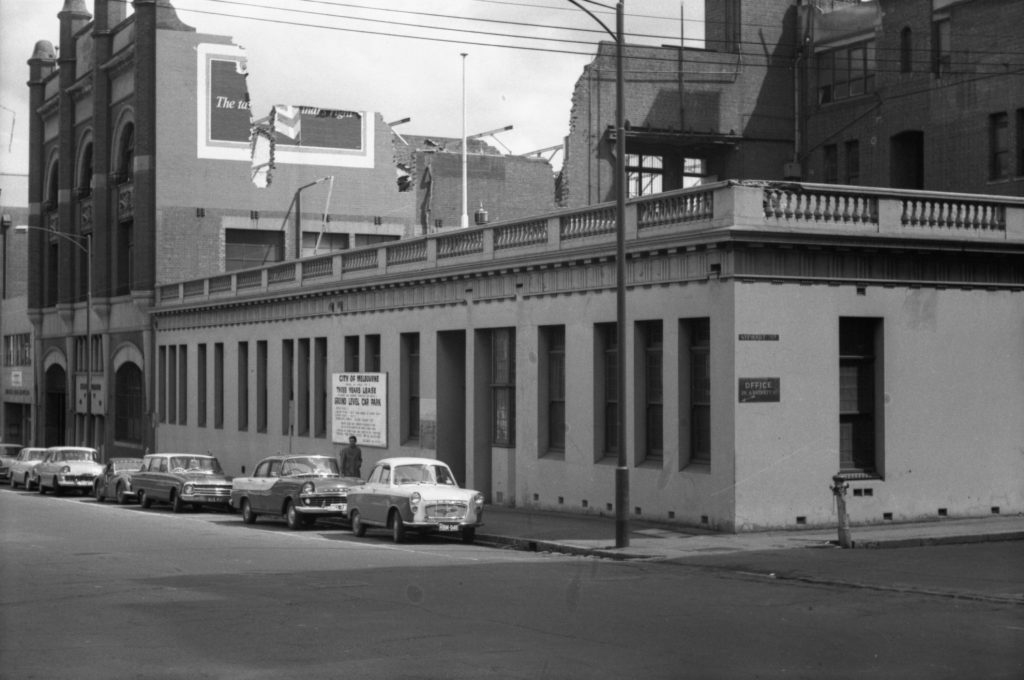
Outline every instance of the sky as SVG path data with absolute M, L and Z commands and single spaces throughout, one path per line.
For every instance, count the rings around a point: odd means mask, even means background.
M 560 144 L 568 131 L 572 91 L 583 67 L 593 59 L 598 41 L 611 38 L 594 18 L 568 0 L 216 0 L 171 0 L 181 19 L 201 33 L 229 36 L 246 50 L 249 63 L 249 87 L 254 111 L 268 110 L 276 103 L 379 112 L 388 123 L 408 118 L 412 120 L 395 128 L 399 133 L 456 138 L 463 134 L 463 106 L 466 135 L 513 127 L 484 139 L 504 153 L 524 154 Z M 58 44 L 61 0 L 0 0 L 0 174 L 25 174 L 28 166 L 28 61 L 38 39 Z M 625 0 L 625 31 L 629 44 L 680 44 L 680 26 L 685 26 L 686 46 L 700 46 L 703 33 L 703 0 Z M 615 24 L 613 0 L 577 0 L 614 31 Z M 561 164 L 561 152 L 545 152 L 557 169 Z M 90 13 L 93 0 L 85 0 Z

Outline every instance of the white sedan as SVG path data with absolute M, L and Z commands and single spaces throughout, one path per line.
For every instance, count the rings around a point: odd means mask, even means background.
M 365 484 L 350 489 L 348 496 L 348 513 L 353 532 L 358 536 L 364 536 L 368 527 L 389 528 L 395 542 L 402 542 L 407 531 L 422 533 L 436 532 L 461 534 L 462 540 L 467 543 L 474 541 L 476 528 L 482 525 L 484 499 L 482 494 L 474 490 L 459 487 L 449 467 L 438 459 L 402 457 L 380 460 L 374 467 Z
M 92 491 L 96 479 L 103 471 L 103 466 L 99 461 L 99 454 L 97 450 L 89 447 L 49 447 L 44 458 L 33 470 L 33 474 L 38 492 L 43 495 L 49 487 L 58 495 L 67 490 L 78 490 L 88 494 Z

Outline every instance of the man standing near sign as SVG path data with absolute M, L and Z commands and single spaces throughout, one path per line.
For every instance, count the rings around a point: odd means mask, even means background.
M 357 445 L 357 438 L 354 436 L 350 436 L 348 446 L 344 447 L 341 452 L 341 476 L 361 478 L 361 472 L 362 460 L 361 449 Z

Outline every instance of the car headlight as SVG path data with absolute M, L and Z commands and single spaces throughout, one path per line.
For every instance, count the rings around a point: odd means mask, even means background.
M 421 494 L 418 492 L 413 492 L 410 497 L 410 503 L 415 505 L 421 501 Z
M 59 474 L 67 474 L 71 472 L 70 466 L 65 465 L 60 469 Z
M 190 483 L 186 483 L 183 488 L 182 494 L 189 495 L 193 494 L 194 490 L 194 485 Z
M 315 484 L 311 481 L 303 484 L 300 493 L 303 494 L 310 494 L 315 493 Z
M 484 502 L 484 498 L 482 493 L 478 493 L 474 496 L 473 501 L 475 507 L 478 511 L 483 508 Z

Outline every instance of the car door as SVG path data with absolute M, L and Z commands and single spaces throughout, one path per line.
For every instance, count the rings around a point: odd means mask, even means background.
M 271 492 L 279 474 L 281 462 L 280 460 L 267 460 L 261 462 L 257 467 L 253 475 L 246 483 L 248 490 L 247 494 L 251 506 L 256 513 L 276 513 L 280 511 L 280 506 L 272 507 Z M 275 464 L 277 473 L 275 474 Z
M 368 486 L 368 493 L 365 500 L 366 510 L 364 516 L 370 521 L 382 524 L 386 523 L 392 471 L 390 465 L 382 464 L 376 469 Z

